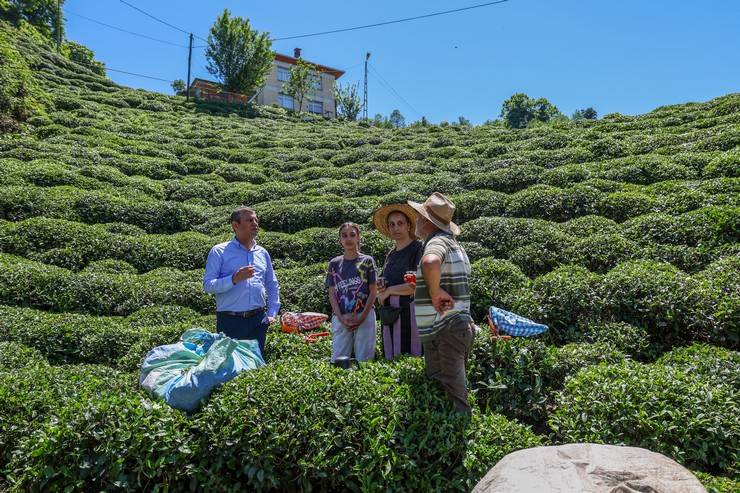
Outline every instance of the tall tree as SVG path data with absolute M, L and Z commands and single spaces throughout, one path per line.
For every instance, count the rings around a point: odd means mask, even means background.
M 185 81 L 181 79 L 175 79 L 171 84 L 171 86 L 173 90 L 176 94 L 180 92 L 184 92 L 187 88 Z
M 298 58 L 290 70 L 290 77 L 284 86 L 284 92 L 294 98 L 295 106 L 294 110 L 298 113 L 302 112 L 303 103 L 306 96 L 312 94 L 316 84 L 317 76 L 316 67 L 310 63 Z
M 405 127 L 405 118 L 398 109 L 394 109 L 390 115 L 389 120 L 388 120 L 393 127 L 397 128 L 401 128 Z
M 56 40 L 58 35 L 63 35 L 63 19 L 59 19 L 58 12 L 65 0 L 60 0 L 58 5 L 56 0 L 0 0 L 0 17 L 10 21 L 12 24 L 19 25 L 23 20 L 34 27 L 50 41 Z
M 598 115 L 596 110 L 591 107 L 589 107 L 584 110 L 583 111 L 583 117 L 586 119 L 593 120 L 597 119 Z
M 252 29 L 249 20 L 239 17 L 232 17 L 226 8 L 223 13 L 219 16 L 211 28 L 206 49 L 206 57 L 208 61 L 207 71 L 222 81 L 226 90 L 248 94 L 252 93 L 264 84 L 271 69 L 274 56 L 271 47 L 271 42 L 267 33 L 261 33 Z
M 561 112 L 545 98 L 533 99 L 523 93 L 516 93 L 503 103 L 500 115 L 509 127 L 514 128 L 525 128 L 531 122 L 535 120 L 546 122 L 561 115 Z
M 591 107 L 588 108 L 576 110 L 571 117 L 571 119 L 576 120 L 586 119 L 593 120 L 597 119 L 597 114 L 596 110 Z
M 352 85 L 342 86 L 341 84 L 336 87 L 335 92 L 335 97 L 337 112 L 340 117 L 351 121 L 355 121 L 363 106 L 358 93 L 358 87 L 359 83 Z

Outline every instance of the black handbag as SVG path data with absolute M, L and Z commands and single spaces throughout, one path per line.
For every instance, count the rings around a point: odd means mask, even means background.
M 382 325 L 387 326 L 393 326 L 399 317 L 401 312 L 401 307 L 384 306 L 386 305 L 378 307 L 378 314 Z

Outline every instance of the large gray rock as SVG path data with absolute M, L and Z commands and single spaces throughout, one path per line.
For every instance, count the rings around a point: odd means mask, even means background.
M 540 447 L 521 450 L 509 454 L 499 461 L 473 489 L 473 493 L 665 493 L 706 493 L 705 489 L 692 473 L 671 459 L 665 456 L 642 448 L 592 444 L 569 444 L 560 446 Z

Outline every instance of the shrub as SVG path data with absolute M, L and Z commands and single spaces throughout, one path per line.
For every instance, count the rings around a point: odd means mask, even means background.
M 740 207 L 721 207 L 709 206 L 681 215 L 680 217 L 686 237 L 685 242 L 690 245 L 704 245 L 708 246 L 740 242 Z
M 538 322 L 546 324 L 551 328 L 547 336 L 557 341 L 566 341 L 569 333 L 577 324 L 591 319 L 598 308 L 599 302 L 597 291 L 599 284 L 599 277 L 582 267 L 574 266 L 564 266 L 534 280 L 531 285 L 532 298 L 531 305 L 518 307 L 515 302 L 515 311 Z
M 48 96 L 42 92 L 34 78 L 25 58 L 12 44 L 13 38 L 6 36 L 7 32 L 5 27 L 1 27 L 3 35 L 0 39 L 0 133 L 15 129 L 13 120 L 22 121 L 34 114 L 41 114 L 45 105 L 49 103 Z
M 38 366 L 48 366 L 48 362 L 41 353 L 37 350 L 16 342 L 0 341 L 0 371 L 13 371 L 27 367 Z
M 113 259 L 103 259 L 105 260 L 94 261 L 88 264 L 85 268 L 85 272 L 104 274 L 137 274 L 137 269 L 125 261 Z M 52 263 L 55 265 L 65 266 L 55 262 L 47 262 L 48 263 Z
M 268 331 L 265 347 L 265 353 L 270 363 L 280 360 L 286 360 L 292 358 L 306 358 L 319 361 L 326 362 L 330 360 L 332 349 L 331 337 L 320 338 L 317 342 L 309 344 L 305 342 L 299 335 L 283 333 L 277 324 Z M 322 327 L 322 330 L 331 331 L 328 323 Z
M 313 227 L 337 227 L 347 220 L 360 223 L 365 222 L 370 212 L 369 207 L 364 207 L 357 199 L 347 200 L 338 200 L 330 201 L 322 197 L 320 200 L 288 201 L 275 201 L 262 203 L 256 208 L 262 225 L 269 230 L 288 232 L 294 232 Z
M 687 347 L 676 348 L 664 354 L 657 360 L 656 364 L 678 368 L 688 374 L 699 375 L 708 379 L 714 379 L 719 382 L 733 386 L 737 389 L 740 384 L 740 352 L 705 344 L 694 344 Z
M 493 463 L 508 452 L 540 443 L 539 439 L 524 427 L 506 421 L 502 416 L 483 418 L 476 413 L 472 420 L 455 413 L 444 395 L 424 376 L 421 360 L 411 358 L 392 363 L 365 365 L 359 371 L 347 372 L 303 359 L 281 361 L 267 369 L 249 372 L 216 392 L 198 420 L 204 439 L 196 473 L 205 489 L 222 489 L 237 482 L 256 490 L 314 487 L 327 490 L 377 488 L 400 491 L 439 490 L 468 490 Z M 468 441 L 474 438 L 475 446 L 466 450 Z M 444 433 L 446 440 L 439 440 L 440 433 Z M 324 412 L 328 403 L 332 411 Z
M 710 163 L 705 166 L 702 171 L 702 177 L 707 178 L 732 177 L 736 178 L 740 177 L 740 151 L 734 150 L 722 154 L 713 159 Z
M 689 294 L 693 284 L 691 278 L 671 265 L 648 261 L 639 260 L 623 263 L 606 274 L 598 284 L 598 297 L 603 300 L 602 315 L 607 320 L 622 321 L 639 326 L 643 326 L 648 330 L 655 341 L 671 344 L 691 341 L 695 337 L 696 325 L 704 322 L 691 315 L 695 300 Z
M 24 428 L 25 437 L 20 439 L 8 466 L 10 484 L 17 489 L 27 491 L 45 491 L 81 488 L 88 490 L 107 490 L 112 489 L 139 490 L 153 487 L 182 489 L 186 482 L 183 469 L 195 450 L 191 449 L 186 416 L 162 403 L 146 401 L 138 390 L 132 390 L 134 383 L 129 376 L 98 368 L 59 368 L 48 381 L 48 389 L 19 392 L 15 399 L 32 399 L 37 412 L 43 412 L 44 418 Z M 19 375 L 20 386 L 28 385 L 27 380 L 41 378 L 40 372 Z M 22 414 L 17 412 L 10 415 L 17 420 Z
M 488 307 L 492 305 L 506 309 L 510 309 L 512 304 L 511 296 L 516 290 L 529 285 L 530 281 L 519 268 L 509 261 L 491 258 L 485 258 L 475 262 L 471 265 L 472 273 L 470 280 L 471 300 L 471 308 L 476 319 L 481 319 L 486 316 Z
M 734 480 L 730 478 L 713 476 L 707 473 L 699 471 L 691 471 L 700 481 L 706 489 L 708 493 L 734 493 L 740 490 L 740 480 Z
M 489 172 L 477 172 L 468 174 L 463 176 L 463 183 L 465 188 L 473 190 L 480 189 L 487 189 L 507 193 L 512 193 L 523 189 L 538 182 L 543 172 L 544 168 L 538 166 L 524 165 L 515 165 L 513 166 L 499 169 Z
M 587 325 L 583 330 L 583 339 L 588 342 L 608 345 L 630 357 L 637 358 L 646 358 L 650 356 L 649 345 L 650 347 L 650 336 L 647 330 L 642 327 L 632 325 L 622 322 L 595 322 Z
M 547 375 L 547 381 L 550 388 L 555 390 L 563 388 L 568 379 L 585 368 L 603 363 L 614 364 L 623 362 L 626 358 L 625 354 L 607 342 L 582 343 L 570 343 L 554 349 L 552 365 Z
M 598 209 L 601 215 L 619 222 L 651 212 L 654 206 L 655 199 L 647 195 L 635 192 L 615 192 L 607 195 L 601 199 L 598 205 Z
M 719 260 L 709 265 L 706 269 L 695 276 L 693 288 L 689 296 L 696 301 L 691 307 L 693 318 L 700 320 L 709 331 L 707 339 L 714 343 L 735 349 L 740 348 L 740 281 L 740 261 L 735 254 Z
M 7 464 L 11 457 L 11 453 L 23 439 L 28 439 L 34 430 L 47 420 L 54 418 L 54 411 L 66 401 L 92 394 L 95 395 L 120 390 L 122 382 L 120 375 L 104 367 L 88 366 L 77 366 L 61 367 L 52 369 L 43 364 L 11 369 L 13 371 L 0 371 L 0 469 L 5 477 L 9 477 Z
M 462 224 L 470 220 L 482 217 L 498 216 L 503 215 L 509 197 L 505 194 L 490 190 L 477 190 L 457 195 L 451 197 L 451 199 L 456 206 L 456 211 L 455 222 Z
M 601 365 L 584 370 L 566 383 L 566 388 L 558 398 L 558 408 L 548 421 L 559 439 L 568 442 L 614 443 L 641 447 L 668 455 L 684 465 L 705 470 L 736 471 L 740 458 L 740 441 L 738 421 L 740 410 L 737 388 L 697 374 L 691 374 L 670 366 L 640 364 L 628 362 L 620 365 Z
M 653 243 L 680 245 L 685 243 L 687 239 L 681 218 L 663 213 L 652 213 L 643 215 L 629 220 L 622 224 L 625 237 L 644 244 L 655 244 Z
M 107 314 L 126 315 L 140 308 L 161 304 L 172 304 L 190 307 L 203 313 L 213 311 L 213 299 L 202 291 L 202 273 L 193 271 L 185 272 L 169 269 L 157 269 L 139 276 L 128 274 L 102 274 L 91 272 L 72 273 L 68 270 L 44 265 L 10 256 L 0 254 L 0 303 L 63 311 L 75 311 L 103 315 Z
M 596 234 L 608 234 L 617 233 L 620 227 L 616 222 L 603 216 L 591 215 L 587 215 L 581 217 L 575 218 L 561 224 L 560 227 L 566 234 L 577 237 L 587 237 Z
M 548 392 L 548 378 L 553 364 L 552 355 L 543 342 L 536 339 L 516 338 L 509 340 L 493 340 L 486 329 L 476 335 L 469 360 L 467 376 L 470 388 L 480 409 L 485 412 L 496 412 L 529 424 L 541 424 L 543 418 L 547 416 Z
M 563 259 L 576 264 L 581 265 L 594 272 L 606 272 L 620 263 L 627 260 L 631 260 L 639 256 L 641 251 L 640 246 L 618 234 L 596 234 L 577 241 L 563 251 Z

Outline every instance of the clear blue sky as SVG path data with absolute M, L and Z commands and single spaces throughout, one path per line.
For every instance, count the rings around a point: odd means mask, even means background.
M 662 105 L 706 100 L 740 90 L 740 1 L 734 0 L 641 0 L 510 0 L 504 4 L 406 23 L 330 35 L 274 42 L 274 50 L 291 55 L 294 47 L 301 47 L 306 60 L 348 70 L 339 82 L 362 81 L 364 53 L 372 52 L 371 65 L 407 102 L 401 100 L 371 71 L 369 77 L 369 113 L 387 115 L 397 107 L 410 123 L 424 115 L 432 122 L 455 121 L 461 114 L 477 124 L 498 117 L 502 102 L 515 92 L 524 92 L 533 97 L 546 97 L 566 114 L 592 105 L 601 115 L 612 112 L 642 114 Z M 486 0 L 376 0 L 372 2 L 267 0 L 262 2 L 169 0 L 155 1 L 127 0 L 133 4 L 177 26 L 206 38 L 211 24 L 225 7 L 233 14 L 249 18 L 254 28 L 282 37 L 385 21 L 478 4 Z M 80 14 L 129 30 L 186 45 L 188 36 L 153 20 L 115 0 L 69 0 L 64 4 L 68 38 L 89 46 L 108 67 L 169 79 L 186 78 L 187 50 L 118 32 L 73 15 Z M 167 83 L 110 72 L 110 77 L 122 85 L 172 93 Z M 209 78 L 202 49 L 194 51 L 193 76 Z

